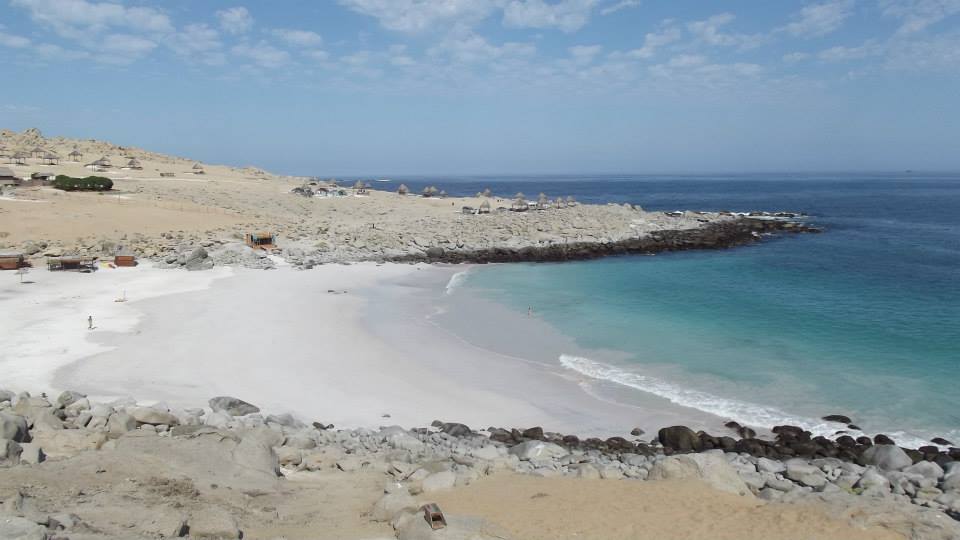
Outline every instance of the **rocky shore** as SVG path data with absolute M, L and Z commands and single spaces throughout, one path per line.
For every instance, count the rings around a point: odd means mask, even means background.
M 55 399 L 0 390 L 0 537 L 29 539 L 160 538 L 278 538 L 313 529 L 315 537 L 347 537 L 325 534 L 352 517 L 326 514 L 322 505 L 301 506 L 310 478 L 322 478 L 324 487 L 368 486 L 370 492 L 343 494 L 366 508 L 347 507 L 360 528 L 369 527 L 367 538 L 448 538 L 499 539 L 515 537 L 485 518 L 449 514 L 445 530 L 433 533 L 419 508 L 430 497 L 502 473 L 626 482 L 696 479 L 713 489 L 768 504 L 818 504 L 833 518 L 859 527 L 878 527 L 912 539 L 960 539 L 960 467 L 956 448 L 946 451 L 902 449 L 880 435 L 873 441 L 826 440 L 786 425 L 775 429 L 776 439 L 716 437 L 680 426 L 666 427 L 651 440 L 638 431 L 604 440 L 551 433 L 540 428 L 476 430 L 460 423 L 435 421 L 430 427 L 339 430 L 321 421 L 302 420 L 287 414 L 263 414 L 257 406 L 226 395 L 211 399 L 205 408 L 177 410 L 161 404 L 141 405 L 130 399 L 100 404 L 77 392 L 64 392 Z M 334 497 L 328 510 L 348 504 Z

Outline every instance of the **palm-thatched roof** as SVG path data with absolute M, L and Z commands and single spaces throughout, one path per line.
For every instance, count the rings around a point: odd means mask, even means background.
M 423 189 L 422 193 L 424 197 L 431 197 L 436 195 L 440 192 L 439 191 L 435 186 L 428 186 Z
M 406 195 L 409 193 L 409 189 L 405 184 L 401 184 L 397 189 L 397 193 L 401 195 Z
M 82 156 L 82 154 L 78 149 L 74 148 L 68 155 L 70 157 L 78 157 Z
M 491 208 L 491 204 L 488 200 L 484 200 L 480 205 L 480 208 L 479 206 L 481 212 L 485 212 L 483 211 L 489 212 Z
M 204 167 L 199 163 L 195 163 L 192 168 L 194 170 L 203 170 Z
M 358 190 L 366 188 L 366 187 L 365 183 L 361 180 L 359 180 L 354 184 L 353 188 Z

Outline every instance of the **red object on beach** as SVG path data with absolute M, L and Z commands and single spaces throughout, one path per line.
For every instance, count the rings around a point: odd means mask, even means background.
M 428 503 L 422 507 L 424 514 L 424 518 L 434 531 L 435 530 L 445 528 L 447 524 L 444 516 L 438 505 L 435 503 Z

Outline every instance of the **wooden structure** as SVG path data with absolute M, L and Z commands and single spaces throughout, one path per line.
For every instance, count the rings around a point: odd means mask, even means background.
M 529 203 L 526 201 L 525 196 L 522 192 L 518 192 L 515 196 L 513 203 L 511 205 L 511 210 L 520 212 L 524 212 L 529 210 Z
M 60 158 L 56 153 L 48 152 L 44 154 L 42 159 L 43 163 L 47 165 L 55 165 L 59 164 Z
M 357 195 L 363 195 L 367 194 L 367 185 L 363 181 L 359 180 L 353 185 L 354 193 Z
M 244 240 L 247 245 L 254 249 L 259 249 L 270 250 L 275 248 L 275 236 L 269 232 L 258 232 L 246 234 Z
M 39 159 L 42 159 L 47 153 L 47 151 L 42 148 L 38 147 L 36 147 L 29 153 L 31 153 L 31 157 Z
M 125 252 L 119 253 L 114 257 L 114 265 L 118 267 L 133 267 L 137 265 L 136 258 L 133 254 Z
M 489 201 L 490 200 L 484 200 L 479 207 L 478 212 L 480 214 L 489 214 L 491 210 L 491 205 Z
M 96 259 L 92 257 L 67 256 L 61 257 L 52 257 L 47 259 L 48 270 L 53 271 L 70 271 L 91 272 L 96 270 Z
M 195 163 L 192 168 L 193 175 L 194 174 L 205 174 L 205 171 L 202 165 L 198 163 Z
M 400 195 L 408 195 L 409 191 L 408 187 L 404 184 L 401 184 L 398 188 L 397 193 Z
M 436 503 L 429 503 L 421 507 L 424 513 L 424 518 L 430 526 L 432 530 L 442 529 L 446 527 L 447 523 L 442 511 Z
M 171 172 L 161 172 L 160 175 L 160 177 L 165 178 L 175 177 L 175 173 Z
M 25 165 L 27 160 L 31 155 L 27 152 L 20 151 L 15 153 L 12 157 L 12 163 L 19 165 Z
M 79 162 L 82 160 L 83 154 L 80 152 L 75 148 L 68 154 L 68 158 L 73 162 Z
M 123 168 L 123 169 L 136 170 L 142 170 L 142 166 L 140 162 L 135 157 L 131 157 Z
M 0 270 L 16 270 L 25 267 L 29 265 L 22 253 L 0 253 Z

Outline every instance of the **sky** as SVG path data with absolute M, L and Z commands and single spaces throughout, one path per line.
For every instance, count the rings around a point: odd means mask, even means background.
M 960 170 L 960 0 L 689 1 L 685 0 L 173 0 L 163 2 L 75 0 L 0 0 L 0 129 L 40 128 L 46 135 L 101 139 L 214 163 L 257 165 L 279 173 L 309 175 L 528 174 Z

